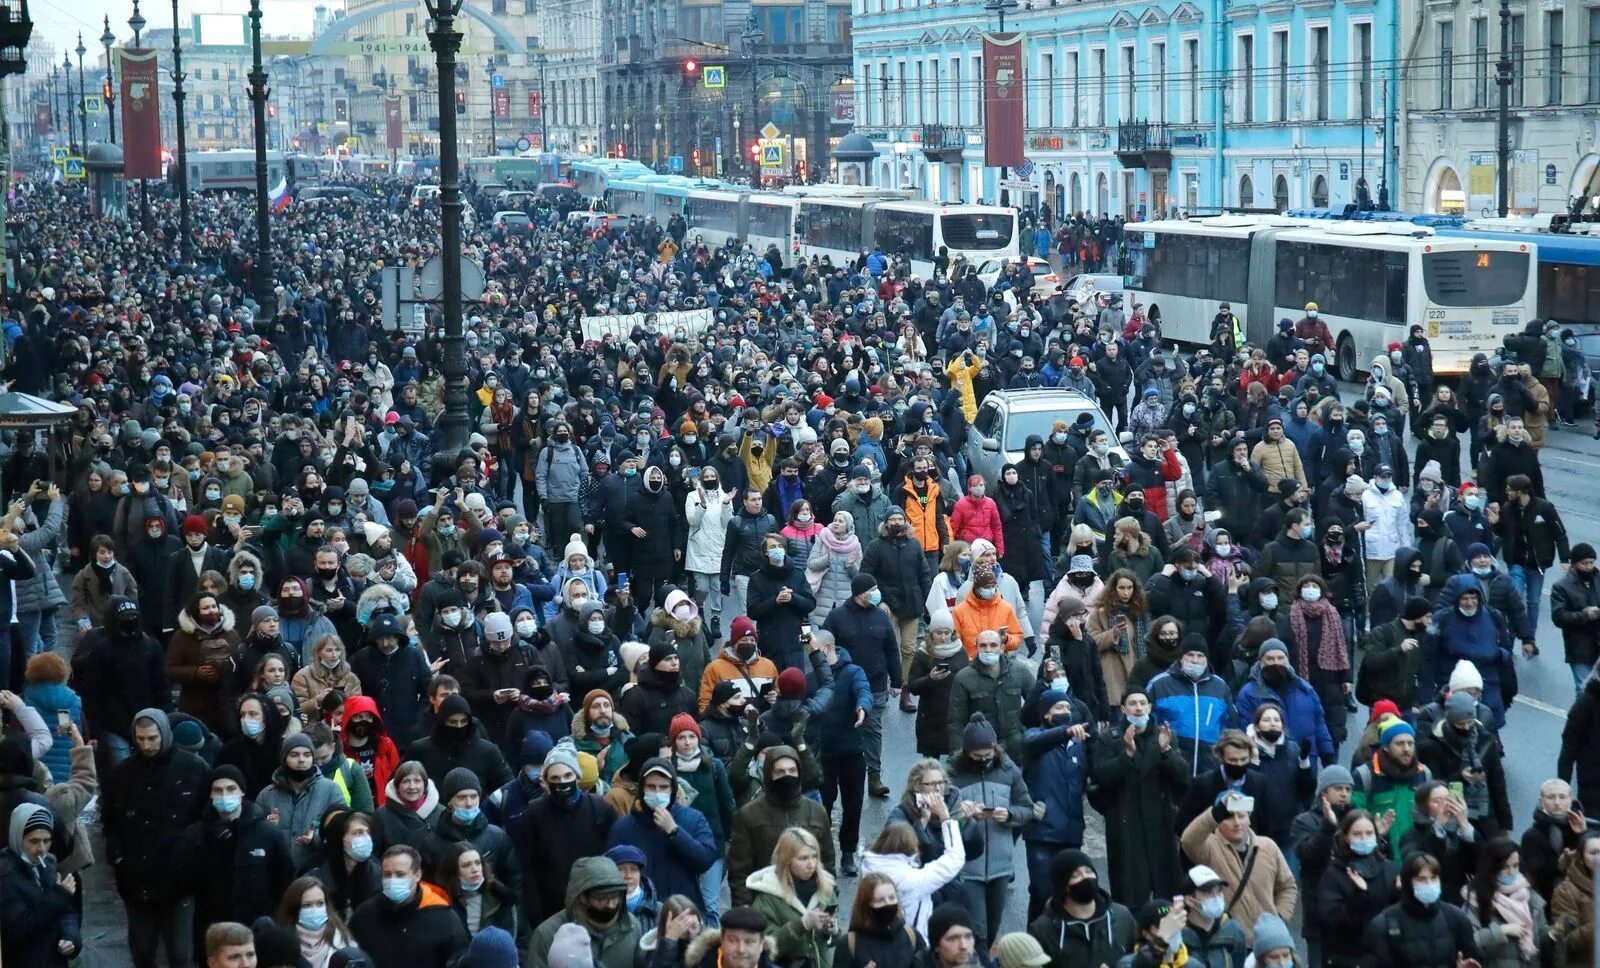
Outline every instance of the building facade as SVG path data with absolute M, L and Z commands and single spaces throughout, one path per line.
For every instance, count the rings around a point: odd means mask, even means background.
M 1364 183 L 1373 196 L 1397 180 L 1393 132 L 1385 129 L 1400 88 L 1393 78 L 1396 0 L 1139 0 L 1091 0 L 1075 3 L 1032 0 L 1007 11 L 1006 30 L 1026 33 L 1026 152 L 1033 172 L 1025 179 L 983 165 L 982 34 L 999 26 L 981 0 L 855 0 L 853 64 L 857 127 L 880 148 L 873 184 L 917 188 L 930 198 L 988 201 L 1046 202 L 1056 211 L 1120 214 L 1130 218 L 1234 208 L 1276 209 L 1346 205 Z
M 1495 214 L 1498 201 L 1498 62 L 1503 51 L 1510 53 L 1509 129 L 1512 152 L 1507 203 L 1510 213 L 1563 212 L 1572 197 L 1600 196 L 1600 7 L 1548 0 L 1535 5 L 1524 0 L 1511 1 L 1503 44 L 1499 5 L 1468 0 L 1405 0 L 1402 21 L 1421 25 L 1415 47 L 1405 61 L 1404 162 L 1409 175 L 1402 207 L 1436 213 Z
M 547 51 L 543 65 L 545 98 L 543 119 L 549 142 L 549 150 L 571 155 L 597 155 L 602 152 L 604 123 L 600 93 L 599 69 L 603 21 L 600 0 L 543 0 L 540 6 L 540 33 Z
M 849 96 L 851 29 L 851 0 L 613 0 L 602 25 L 600 68 L 606 153 L 634 158 L 667 170 L 671 158 L 680 158 L 683 173 L 727 177 L 752 176 L 755 160 L 749 151 L 757 140 L 780 143 L 781 164 L 762 167 L 766 174 L 789 181 L 812 180 L 829 172 L 830 147 L 848 130 L 854 100 Z

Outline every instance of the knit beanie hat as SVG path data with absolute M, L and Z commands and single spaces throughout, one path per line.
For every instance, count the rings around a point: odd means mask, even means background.
M 1467 689 L 1484 689 L 1484 681 L 1480 672 L 1470 660 L 1460 659 L 1454 668 L 1447 683 L 1447 690 L 1451 692 Z
M 870 573 L 860 572 L 852 578 L 850 587 L 852 597 L 865 593 L 878 586 L 878 582 Z
M 590 935 L 587 928 L 575 921 L 563 925 L 557 930 L 546 960 L 551 968 L 594 968 Z M 516 950 L 513 944 L 513 955 Z
M 555 744 L 544 759 L 543 771 L 549 771 L 552 767 L 560 765 L 568 767 L 575 774 L 581 773 L 579 763 L 578 752 L 570 737 L 566 737 Z
M 791 667 L 784 670 L 779 674 L 777 686 L 780 697 L 784 698 L 803 699 L 807 693 L 804 673 L 798 668 Z
M 1294 939 L 1283 919 L 1271 913 L 1263 913 L 1257 920 L 1254 930 L 1254 942 L 1252 950 L 1255 957 L 1259 961 L 1266 958 L 1270 953 L 1287 948 L 1291 949 L 1295 947 Z
M 1349 769 L 1339 764 L 1329 764 L 1321 769 L 1317 776 L 1313 802 L 1319 799 L 1329 787 L 1338 786 L 1354 786 L 1353 775 Z
M 692 732 L 699 736 L 704 736 L 699 725 L 689 713 L 685 712 L 676 714 L 670 721 L 668 732 L 669 743 L 675 742 L 677 736 L 684 732 Z
M 962 750 L 969 751 L 994 747 L 997 741 L 997 735 L 993 727 L 982 713 L 973 713 L 963 731 Z
M 1408 723 L 1401 719 L 1384 720 L 1379 731 L 1379 747 L 1386 747 L 1394 740 L 1403 736 L 1409 736 L 1415 738 L 1415 729 Z
M 501 928 L 490 925 L 481 929 L 470 942 L 461 968 L 518 968 L 519 958 L 516 944 L 511 934 Z M 556 948 L 553 942 L 548 960 L 553 967 L 558 963 L 555 959 Z M 585 954 L 589 953 L 588 937 L 585 931 L 584 944 Z M 581 963 L 568 960 L 559 963 L 568 966 Z M 592 957 L 588 964 L 592 965 Z
M 975 930 L 971 915 L 962 905 L 948 902 L 934 908 L 929 917 L 927 937 L 931 945 L 937 946 L 946 933 L 956 927 L 964 927 L 970 930 Z

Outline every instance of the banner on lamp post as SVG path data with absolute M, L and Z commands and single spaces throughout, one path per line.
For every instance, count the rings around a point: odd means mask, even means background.
M 497 119 L 510 119 L 510 92 L 502 87 L 494 89 L 494 111 Z
M 50 104 L 43 102 L 35 102 L 33 106 L 34 126 L 34 132 L 36 136 L 45 136 L 51 132 L 52 122 L 52 114 Z
M 1012 167 L 1024 161 L 1025 94 L 1024 89 L 1025 65 L 1025 35 L 1017 32 L 1004 33 L 987 33 L 983 35 L 983 90 L 985 117 L 985 165 L 993 167 Z
M 399 149 L 403 146 L 402 114 L 400 97 L 388 97 L 385 102 L 386 137 L 387 147 L 391 149 Z
M 528 92 L 528 115 L 530 119 L 539 120 L 542 116 L 542 95 L 540 91 L 536 90 L 532 90 Z
M 123 132 L 124 178 L 162 179 L 160 117 L 159 74 L 156 54 L 153 50 L 122 48 L 117 51 L 120 61 L 120 79 Z

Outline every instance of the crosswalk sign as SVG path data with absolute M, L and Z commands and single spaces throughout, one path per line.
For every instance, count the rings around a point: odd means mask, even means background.
M 765 167 L 783 167 L 783 143 L 772 144 L 766 144 L 762 146 L 762 153 L 761 164 Z
M 725 87 L 726 75 L 724 66 L 704 66 L 702 74 L 704 87 L 708 89 L 721 89 Z
M 84 111 L 88 114 L 99 114 L 102 110 L 102 101 L 100 96 L 96 95 L 89 95 L 84 98 Z
M 70 156 L 64 159 L 63 170 L 64 176 L 69 179 L 82 179 L 86 177 L 86 172 L 83 158 L 79 156 Z
M 52 161 L 57 165 L 63 164 L 69 156 L 70 152 L 69 148 L 65 146 L 54 146 L 52 149 Z

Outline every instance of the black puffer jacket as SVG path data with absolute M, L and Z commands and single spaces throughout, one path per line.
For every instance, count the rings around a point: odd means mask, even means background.
M 681 712 L 694 716 L 697 710 L 697 694 L 682 681 L 681 675 L 664 673 L 645 664 L 638 672 L 637 683 L 623 693 L 618 707 L 637 736 L 649 733 L 667 734 L 672 718 Z
M 1470 919 L 1458 906 L 1442 901 L 1425 907 L 1414 899 L 1410 877 L 1403 873 L 1401 877 L 1400 900 L 1384 910 L 1368 924 L 1361 945 L 1366 954 L 1365 964 L 1371 968 L 1456 968 L 1459 958 L 1479 959 L 1479 953 Z
M 919 541 L 908 534 L 904 536 L 884 536 L 873 539 L 866 546 L 860 571 L 872 575 L 877 581 L 884 603 L 897 618 L 908 619 L 921 617 L 932 578 L 923 548 Z
M 1556 777 L 1564 779 L 1575 777 L 1577 799 L 1590 804 L 1600 803 L 1600 743 L 1595 742 L 1595 737 L 1600 735 L 1600 679 L 1591 674 L 1569 711 L 1563 730 Z

